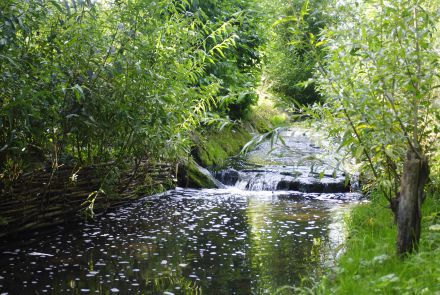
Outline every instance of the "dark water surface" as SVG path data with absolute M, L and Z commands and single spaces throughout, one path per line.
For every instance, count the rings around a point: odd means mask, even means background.
M 85 223 L 50 234 L 38 233 L 16 245 L 0 240 L 0 294 L 253 294 L 273 294 L 282 287 L 296 285 L 304 278 L 318 278 L 327 267 L 332 264 L 344 239 L 343 214 L 361 195 L 347 192 L 344 173 L 332 170 L 332 157 L 325 157 L 324 148 L 317 147 L 314 140 L 315 135 L 307 130 L 296 128 L 284 133 L 286 145 L 277 144 L 275 149 L 267 142 L 252 152 L 246 160 L 230 164 L 236 169 L 215 173 L 228 188 L 208 190 L 187 190 L 179 189 L 144 199 L 97 218 L 95 222 Z M 283 189 L 296 189 L 296 191 L 283 191 Z
M 333 200 L 313 194 L 296 197 L 286 192 L 249 192 L 232 188 L 220 190 L 176 190 L 163 195 L 151 197 L 98 218 L 96 222 L 79 224 L 75 229 L 47 235 L 43 240 L 36 240 L 28 246 L 16 248 L 0 243 L 3 248 L 0 255 L 0 294 L 109 294 L 113 293 L 130 294 L 212 294 L 271 294 L 284 285 L 296 285 L 303 276 L 318 276 L 326 264 L 331 263 L 333 251 L 343 239 L 340 215 L 350 202 Z

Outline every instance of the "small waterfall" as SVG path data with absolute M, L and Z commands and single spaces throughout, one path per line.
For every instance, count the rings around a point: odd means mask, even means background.
M 280 170 L 282 171 L 265 170 L 237 171 L 233 169 L 229 169 L 217 172 L 214 174 L 216 178 L 226 186 L 233 186 L 241 190 L 258 191 L 297 191 L 307 193 L 333 193 L 348 192 L 352 189 L 343 175 L 338 175 L 334 177 L 330 175 L 324 176 L 314 173 L 307 173 L 296 176 L 290 176 L 296 174 L 287 172 L 286 170 L 294 171 L 292 167 L 285 167 Z
M 248 191 L 285 191 L 291 194 L 345 194 L 359 189 L 356 178 L 351 177 L 349 180 L 344 172 L 333 170 L 334 164 L 334 155 L 324 155 L 324 150 L 319 147 L 312 138 L 316 139 L 316 135 L 311 132 L 300 129 L 296 130 L 291 129 L 284 136 L 285 145 L 275 144 L 275 147 L 271 146 L 269 142 L 266 142 L 249 154 L 246 162 L 241 161 L 236 167 L 232 164 L 230 168 L 221 171 L 213 172 L 214 177 L 220 182 L 226 186 Z
M 237 187 L 252 191 L 273 191 L 277 190 L 278 183 L 281 181 L 282 176 L 278 174 L 272 173 L 258 173 L 249 177 L 243 177 L 246 178 L 236 185 Z
M 234 186 L 239 180 L 240 176 L 238 171 L 232 168 L 230 168 L 225 170 L 214 172 L 213 171 L 213 176 L 219 181 L 223 184 L 227 186 Z

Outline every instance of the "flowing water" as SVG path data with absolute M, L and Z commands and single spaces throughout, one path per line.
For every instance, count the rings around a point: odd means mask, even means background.
M 349 206 L 359 198 L 359 194 L 347 192 L 343 175 L 326 171 L 325 164 L 320 174 L 310 168 L 310 163 L 298 163 L 299 155 L 291 152 L 293 147 L 304 156 L 318 155 L 320 150 L 310 142 L 309 137 L 290 133 L 286 136 L 289 148 L 278 146 L 277 154 L 267 155 L 267 146 L 257 150 L 244 162 L 235 163 L 235 167 L 216 173 L 217 178 L 225 183 L 227 188 L 198 190 L 178 189 L 162 194 L 149 197 L 99 217 L 92 223 L 83 222 L 74 227 L 44 234 L 36 233 L 18 245 L 0 241 L 0 294 L 252 294 L 272 294 L 281 287 L 297 285 L 303 277 L 318 277 L 334 260 L 344 239 L 342 216 Z M 258 161 L 256 157 L 264 158 L 265 163 Z

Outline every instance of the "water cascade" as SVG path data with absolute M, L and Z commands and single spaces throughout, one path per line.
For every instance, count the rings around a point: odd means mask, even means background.
M 333 158 L 325 155 L 324 149 L 315 144 L 310 135 L 306 129 L 293 129 L 283 132 L 284 144 L 278 143 L 273 146 L 268 142 L 264 143 L 251 153 L 247 162 L 240 161 L 238 166 L 232 161 L 230 167 L 223 170 L 212 172 L 216 179 L 227 186 L 250 191 L 288 191 L 295 195 L 302 194 L 306 196 L 313 194 L 325 194 L 329 197 L 344 198 L 348 197 L 353 198 L 360 197 L 360 195 L 352 192 L 358 185 L 346 173 L 334 168 L 337 164 Z

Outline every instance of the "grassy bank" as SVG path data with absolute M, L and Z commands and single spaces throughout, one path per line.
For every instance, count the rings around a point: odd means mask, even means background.
M 440 294 L 440 195 L 429 196 L 423 205 L 423 218 L 421 243 L 419 252 L 403 260 L 396 257 L 396 227 L 391 213 L 383 199 L 376 195 L 370 203 L 360 205 L 355 208 L 347 218 L 348 232 L 348 238 L 346 244 L 346 250 L 340 259 L 338 265 L 328 275 L 324 277 L 320 284 L 308 290 L 303 289 L 306 293 L 319 294 Z
M 252 137 L 252 136 L 246 128 L 240 125 L 238 125 L 233 128 L 225 129 L 220 131 L 212 129 L 197 133 L 194 140 L 195 144 L 193 155 L 196 161 L 201 165 L 205 167 L 214 167 L 223 166 L 226 160 L 231 156 L 237 155 L 241 149 Z
M 212 128 L 201 129 L 195 132 L 193 137 L 194 147 L 192 154 L 197 163 L 204 167 L 218 168 L 223 166 L 229 157 L 237 155 L 245 144 L 250 141 L 255 133 L 264 133 L 269 131 L 276 127 L 288 126 L 289 122 L 289 118 L 287 114 L 276 107 L 275 103 L 271 100 L 266 98 L 260 98 L 257 105 L 253 106 L 243 121 L 238 122 L 219 131 L 218 129 Z

